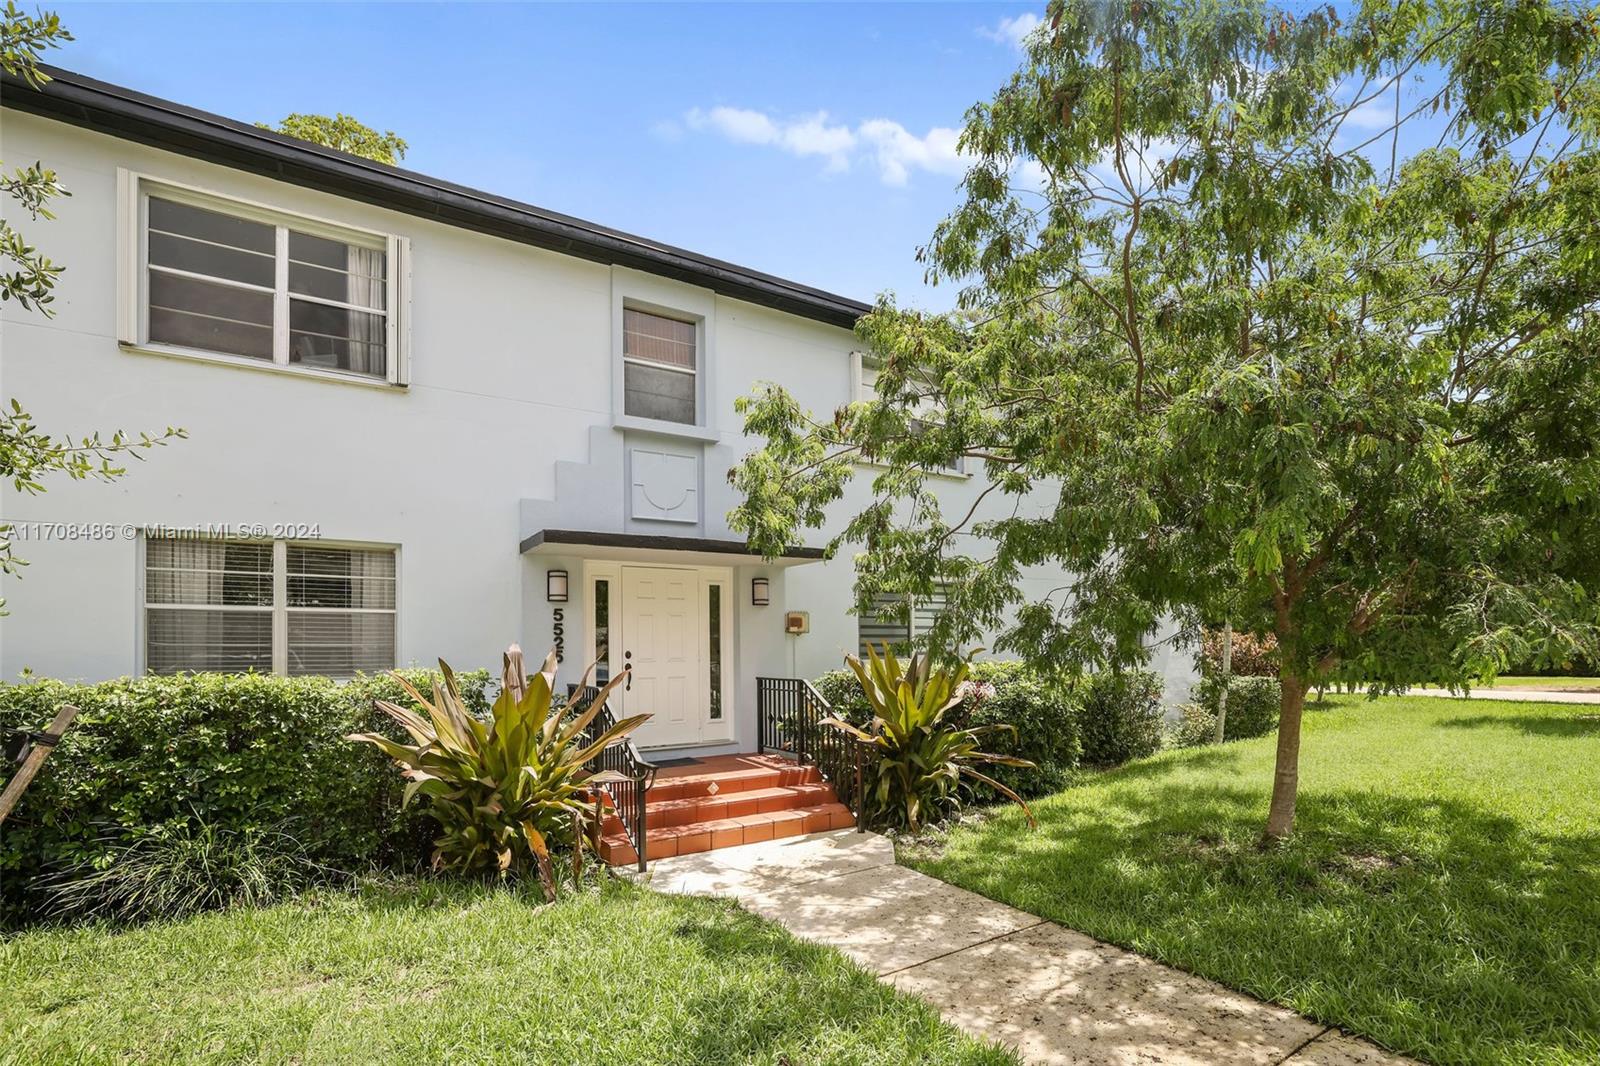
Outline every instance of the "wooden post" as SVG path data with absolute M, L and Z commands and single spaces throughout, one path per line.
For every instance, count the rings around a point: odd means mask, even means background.
M 22 795 L 39 771 L 48 755 L 79 713 L 77 706 L 66 704 L 59 708 L 51 724 L 44 734 L 45 740 L 35 740 L 21 766 L 0 795 L 0 824 L 8 817 L 19 803 Z

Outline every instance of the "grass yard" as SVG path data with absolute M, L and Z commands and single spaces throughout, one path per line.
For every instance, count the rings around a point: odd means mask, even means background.
M 1109 772 L 1036 804 L 1036 833 L 1012 810 L 902 854 L 903 861 L 940 878 L 1373 1038 L 1393 1049 L 1441 1063 L 1600 1063 L 1600 706 L 1345 696 L 1306 712 L 1297 835 L 1276 853 L 1256 848 L 1267 807 L 1275 744 L 1271 737 L 1161 755 Z
M 0 1062 L 406 1062 L 587 1064 L 600 1063 L 1012 1063 L 1015 1059 L 959 1035 L 921 1002 L 894 992 L 832 950 L 805 944 L 729 903 L 659 895 L 618 883 L 543 908 L 523 894 L 456 885 L 375 888 L 256 911 L 243 910 L 119 931 L 93 927 L 34 931 L 0 942 Z

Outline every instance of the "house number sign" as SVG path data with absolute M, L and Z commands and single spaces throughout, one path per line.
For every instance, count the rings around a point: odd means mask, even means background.
M 558 607 L 553 609 L 553 642 L 556 660 L 558 664 L 564 661 L 564 609 Z

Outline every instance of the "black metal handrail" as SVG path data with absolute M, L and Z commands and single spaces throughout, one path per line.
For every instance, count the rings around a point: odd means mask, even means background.
M 643 872 L 647 867 L 647 794 L 657 774 L 658 767 L 642 757 L 631 738 L 625 737 L 607 746 L 592 762 L 594 772 L 612 771 L 623 776 L 624 780 L 609 782 L 602 787 L 610 795 L 615 810 L 636 853 L 638 871 Z M 615 721 L 608 703 L 603 705 L 586 730 L 587 737 L 594 738 L 613 727 Z M 569 686 L 569 699 L 580 714 L 599 695 L 599 688 Z
M 866 745 L 844 731 L 821 724 L 822 719 L 833 715 L 833 709 L 809 682 L 804 679 L 757 677 L 758 747 L 759 753 L 774 752 L 788 754 L 800 762 L 815 765 L 823 779 L 833 786 L 836 795 L 854 811 L 857 829 L 865 830 L 865 786 L 863 775 L 869 753 Z

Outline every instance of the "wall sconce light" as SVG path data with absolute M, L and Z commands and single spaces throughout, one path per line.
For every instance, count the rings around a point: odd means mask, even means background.
M 760 607 L 768 606 L 770 602 L 770 588 L 769 579 L 765 577 L 754 577 L 751 584 L 752 594 L 752 605 Z
M 568 571 L 561 569 L 552 569 L 547 571 L 547 601 L 554 603 L 568 603 L 569 584 L 568 579 Z

